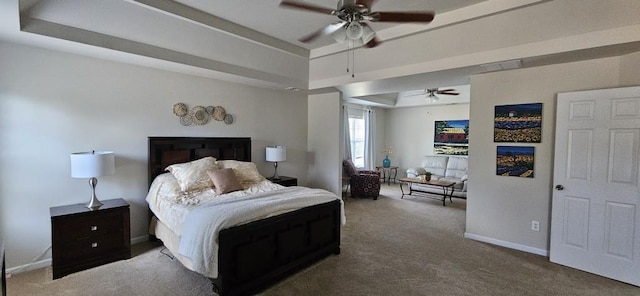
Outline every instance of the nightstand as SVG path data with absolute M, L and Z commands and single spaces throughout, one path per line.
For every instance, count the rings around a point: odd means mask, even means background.
M 0 240 L 0 261 L 1 267 L 0 265 L 2 279 L 1 277 L 0 282 L 0 295 L 5 296 L 6 294 L 6 274 L 5 259 L 4 244 L 1 238 Z
M 52 236 L 52 258 L 53 280 L 72 273 L 119 260 L 131 258 L 130 237 L 130 217 L 129 204 L 123 199 L 103 200 L 104 205 L 94 211 L 85 207 L 85 204 L 77 204 L 50 208 Z
M 270 177 L 268 178 L 267 179 L 274 183 L 289 187 L 290 186 L 297 186 L 297 178 L 290 177 L 284 176 L 280 176 L 280 179 L 274 179 Z

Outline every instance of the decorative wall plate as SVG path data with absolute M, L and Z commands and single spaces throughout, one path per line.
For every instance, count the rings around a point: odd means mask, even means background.
M 193 117 L 192 119 L 191 115 L 187 114 L 187 115 L 180 117 L 180 123 L 184 126 L 188 126 L 192 125 L 193 121 Z
M 214 113 L 214 107 L 212 106 L 208 106 L 207 105 L 206 110 L 209 115 L 213 115 Z
M 229 114 L 226 114 L 224 118 L 224 123 L 228 125 L 233 123 L 234 119 L 233 115 Z
M 187 115 L 188 111 L 187 110 L 187 106 L 183 103 L 177 103 L 173 105 L 173 113 L 177 116 L 181 117 Z
M 195 125 L 203 125 L 207 123 L 209 121 L 210 117 L 205 108 L 206 107 L 200 106 L 196 106 L 191 109 L 190 114 Z
M 215 108 L 214 106 L 213 118 L 217 121 L 221 121 L 225 119 L 226 112 L 224 108 L 221 106 L 216 106 Z

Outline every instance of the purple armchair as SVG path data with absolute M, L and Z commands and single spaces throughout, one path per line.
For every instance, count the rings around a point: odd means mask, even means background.
M 380 173 L 377 171 L 357 170 L 355 166 L 351 160 L 344 160 L 343 165 L 346 175 L 350 177 L 350 193 L 352 197 L 372 197 L 375 201 L 379 195 L 380 191 Z

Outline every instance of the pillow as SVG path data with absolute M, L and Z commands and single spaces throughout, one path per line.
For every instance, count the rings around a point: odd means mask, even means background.
M 215 187 L 218 194 L 223 194 L 236 191 L 243 189 L 236 176 L 233 169 L 229 168 L 224 168 L 211 171 L 206 171 L 212 181 Z
M 251 162 L 245 162 L 233 160 L 223 160 L 218 162 L 222 168 L 229 168 L 234 169 L 234 171 L 238 180 L 243 186 L 247 186 L 256 183 L 264 181 L 266 178 L 259 173 L 257 169 L 256 164 Z
M 345 168 L 348 176 L 351 176 L 358 175 L 358 172 L 355 166 L 351 160 L 347 159 L 343 161 L 343 165 Z
M 184 192 L 201 189 L 214 186 L 207 173 L 208 170 L 214 170 L 219 168 L 215 158 L 211 157 L 206 157 L 197 160 L 185 163 L 176 164 L 168 166 L 166 170 L 170 172 L 176 178 L 181 189 Z

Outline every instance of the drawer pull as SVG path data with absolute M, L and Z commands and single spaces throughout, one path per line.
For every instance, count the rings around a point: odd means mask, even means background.
M 91 245 L 92 248 L 97 248 L 98 247 L 98 243 L 97 242 L 93 242 Z
M 96 226 L 91 226 L 91 231 L 97 231 L 98 227 Z

